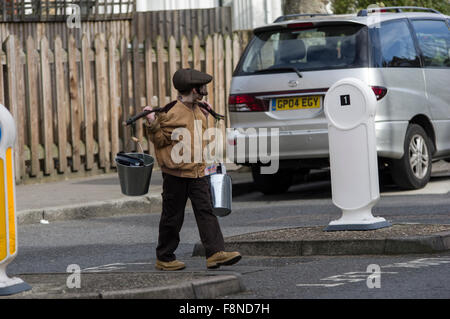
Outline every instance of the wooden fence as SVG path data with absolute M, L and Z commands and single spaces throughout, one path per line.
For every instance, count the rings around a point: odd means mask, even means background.
M 26 47 L 26 42 L 29 37 L 35 40 L 35 45 L 39 47 L 39 40 L 45 37 L 49 39 L 53 39 L 57 37 L 61 38 L 64 49 L 67 49 L 68 38 L 72 35 L 76 42 L 77 47 L 81 47 L 81 39 L 82 35 L 87 35 L 89 42 L 93 41 L 96 33 L 103 33 L 108 36 L 112 35 L 117 38 L 125 37 L 130 39 L 132 34 L 131 25 L 132 25 L 131 20 L 115 20 L 113 21 L 85 21 L 81 23 L 81 28 L 68 28 L 66 22 L 51 22 L 53 23 L 44 22 L 28 23 L 30 22 L 20 23 L 11 22 L 5 23 L 0 23 L 0 42 L 3 43 L 10 35 L 14 35 L 17 40 L 21 43 L 23 47 Z M 49 42 L 53 51 L 54 41 Z
M 28 17 L 22 21 L 18 20 L 21 16 L 6 18 L 0 24 L 0 42 L 4 42 L 9 35 L 14 35 L 25 48 L 27 40 L 30 36 L 38 41 L 34 44 L 39 47 L 39 39 L 45 37 L 52 39 L 60 36 L 64 49 L 67 49 L 68 38 L 72 35 L 76 41 L 77 47 L 81 47 L 81 36 L 85 34 L 90 42 L 94 40 L 95 34 L 104 33 L 106 37 L 113 36 L 117 38 L 125 37 L 131 39 L 135 35 L 140 43 L 148 39 L 156 40 L 156 36 L 161 36 L 167 45 L 170 36 L 174 37 L 176 41 L 180 42 L 183 35 L 187 37 L 189 44 L 192 45 L 193 36 L 198 35 L 202 45 L 207 35 L 218 33 L 231 35 L 232 30 L 231 7 L 217 7 L 219 8 L 174 10 L 147 12 L 138 12 L 123 14 L 117 14 L 112 17 L 108 15 L 102 15 L 97 19 L 89 19 L 89 17 L 81 16 L 81 28 L 67 28 L 66 16 L 62 15 L 57 17 L 61 18 L 51 22 L 44 19 L 33 22 L 25 22 L 33 20 Z M 103 4 L 110 6 L 115 5 L 111 1 Z M 50 46 L 53 51 L 54 41 L 50 41 Z M 125 3 L 132 0 L 121 0 Z M 75 0 L 69 3 L 76 3 Z M 112 19 L 107 20 L 108 16 Z
M 202 42 L 208 34 L 220 33 L 224 35 L 232 33 L 232 18 L 231 7 L 215 7 L 217 8 L 199 9 L 174 10 L 141 12 L 136 12 L 134 15 L 131 28 L 134 35 L 136 35 L 139 41 L 149 38 L 155 39 L 159 34 L 166 42 L 172 34 L 176 41 L 179 42 L 182 36 L 186 36 L 191 45 L 193 38 L 196 34 Z
M 130 44 L 126 37 L 118 38 L 99 33 L 91 43 L 87 36 L 83 36 L 79 47 L 71 34 L 65 46 L 59 36 L 50 40 L 44 37 L 38 41 L 29 37 L 24 48 L 14 36 L 9 36 L 4 42 L 0 53 L 3 70 L 0 74 L 0 100 L 11 112 L 17 123 L 18 135 L 15 151 L 15 162 L 17 183 L 35 177 L 51 177 L 89 172 L 107 172 L 115 166 L 114 157 L 117 152 L 129 148 L 136 149 L 136 145 L 130 142 L 130 130 L 120 123 L 146 105 L 161 106 L 176 98 L 176 92 L 171 83 L 171 76 L 180 67 L 192 67 L 214 75 L 214 80 L 209 86 L 208 99 L 219 113 L 227 113 L 226 103 L 232 72 L 249 37 L 249 33 L 215 34 L 202 40 L 194 35 L 191 46 L 184 35 L 178 43 L 172 35 L 166 44 L 161 36 L 154 41 L 139 42 L 136 37 Z M 152 146 L 146 135 L 142 119 L 136 125 L 133 135 L 139 139 L 144 150 L 153 154 Z

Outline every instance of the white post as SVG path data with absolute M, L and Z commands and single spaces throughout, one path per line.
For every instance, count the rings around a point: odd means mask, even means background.
M 367 84 L 355 78 L 346 78 L 335 83 L 328 91 L 325 97 L 324 107 L 328 123 L 328 130 L 332 194 L 333 203 L 342 210 L 342 217 L 329 223 L 325 231 L 352 230 L 371 230 L 391 226 L 384 218 L 372 216 L 372 208 L 378 201 L 380 197 L 379 192 L 378 171 L 375 128 L 376 98 L 373 92 Z
M 13 148 L 15 144 L 16 134 L 16 128 L 14 120 L 10 113 L 4 106 L 0 104 L 0 296 L 14 294 L 31 289 L 30 286 L 18 278 L 9 278 L 6 273 L 7 265 L 17 256 L 17 220 L 15 211 L 16 207 L 15 200 L 14 156 L 13 155 Z

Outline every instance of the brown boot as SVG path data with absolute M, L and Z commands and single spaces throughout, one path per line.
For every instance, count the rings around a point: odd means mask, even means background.
M 173 271 L 180 270 L 185 268 L 185 264 L 184 263 L 177 260 L 172 261 L 168 262 L 165 262 L 157 260 L 155 266 L 156 269 L 160 270 L 169 271 Z
M 209 269 L 213 269 L 218 268 L 223 265 L 232 265 L 238 262 L 242 257 L 239 252 L 227 252 L 221 251 L 216 253 L 207 259 L 207 268 Z

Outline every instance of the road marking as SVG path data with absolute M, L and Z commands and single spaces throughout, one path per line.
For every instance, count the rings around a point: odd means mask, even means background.
M 335 275 L 320 279 L 320 281 L 330 281 L 335 283 L 326 283 L 322 284 L 318 283 L 308 283 L 310 284 L 302 283 L 296 284 L 297 287 L 321 287 L 330 288 L 344 285 L 350 283 L 354 283 L 358 282 L 367 281 L 369 276 L 379 276 L 382 274 L 397 274 L 399 272 L 382 271 L 378 272 L 347 272 L 343 274 Z M 405 262 L 390 264 L 379 267 L 382 268 L 411 268 L 415 269 L 433 266 L 438 266 L 444 264 L 450 264 L 450 257 L 438 257 L 436 258 L 422 258 Z
M 321 279 L 322 280 L 340 282 L 343 284 L 361 282 L 366 282 L 366 283 L 376 278 L 379 282 L 380 277 L 381 279 L 381 274 L 397 274 L 397 272 L 390 272 L 372 271 L 373 267 L 369 268 L 368 268 L 366 272 L 348 272 L 341 275 L 336 275 Z M 373 264 L 372 264 L 368 266 L 378 266 Z
M 296 284 L 296 286 L 301 287 L 326 287 L 326 288 L 330 287 L 334 287 L 343 285 L 346 283 L 337 283 L 333 284 Z
M 341 275 L 336 275 L 321 279 L 321 280 L 328 281 L 334 281 L 338 282 L 343 281 L 346 283 L 352 283 L 357 282 L 366 281 L 369 274 L 374 274 L 378 275 L 385 274 L 397 274 L 397 272 L 375 272 L 377 273 L 371 272 L 348 272 Z
M 301 287 L 326 287 L 326 288 L 339 286 L 344 285 L 348 283 L 354 283 L 358 282 L 367 281 L 368 276 L 379 276 L 382 274 L 397 274 L 397 272 L 348 272 L 346 273 L 332 276 L 320 279 L 322 281 L 331 281 L 336 283 L 316 284 L 296 284 L 296 286 Z
M 444 257 L 440 258 L 424 258 L 413 260 L 408 262 L 400 263 L 396 263 L 383 266 L 380 267 L 384 268 L 420 268 L 432 266 L 437 266 L 442 264 L 446 264 L 450 263 L 450 257 Z
M 143 263 L 115 263 L 86 268 L 81 271 L 84 272 L 107 272 L 117 270 L 125 269 L 130 265 L 151 265 L 154 263 L 145 262 L 141 262 Z

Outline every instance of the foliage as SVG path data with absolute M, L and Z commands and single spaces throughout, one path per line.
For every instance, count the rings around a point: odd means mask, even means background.
M 375 4 L 381 7 L 398 6 L 413 6 L 431 8 L 437 10 L 446 15 L 450 15 L 450 0 L 385 0 L 381 2 L 377 2 L 373 0 L 331 0 L 332 4 L 332 9 L 335 14 L 351 13 L 355 13 L 361 9 L 366 8 L 371 4 Z

